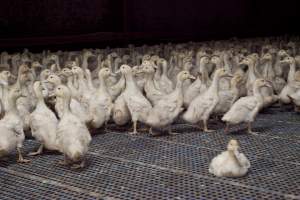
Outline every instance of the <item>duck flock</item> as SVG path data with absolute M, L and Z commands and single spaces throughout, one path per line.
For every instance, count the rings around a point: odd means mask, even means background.
M 58 151 L 64 155 L 64 159 L 60 164 L 69 165 L 73 168 L 82 168 L 85 164 L 85 155 L 92 139 L 91 132 L 103 132 L 109 120 L 120 126 L 130 123 L 134 124 L 132 134 L 138 134 L 138 122 L 144 124 L 149 128 L 149 135 L 158 135 L 156 129 L 165 128 L 172 134 L 171 124 L 180 117 L 187 123 L 198 125 L 205 132 L 212 132 L 207 121 L 211 118 L 220 119 L 224 122 L 225 133 L 230 133 L 230 125 L 241 123 L 247 123 L 248 133 L 255 134 L 252 130 L 252 124 L 260 110 L 272 105 L 293 104 L 299 112 L 300 100 L 300 52 L 299 37 L 273 37 L 271 38 L 239 39 L 235 38 L 223 41 L 191 42 L 179 44 L 162 44 L 150 46 L 138 46 L 130 45 L 126 48 L 86 49 L 79 51 L 65 51 L 34 53 L 30 52 L 26 49 L 22 52 L 10 54 L 6 52 L 1 52 L 0 75 L 0 158 L 17 150 L 18 162 L 25 163 L 30 161 L 22 157 L 22 146 L 26 135 L 32 135 L 41 145 L 36 152 L 30 152 L 29 156 L 40 155 L 44 149 Z M 229 157 L 234 155 L 245 163 L 245 167 L 241 173 L 234 174 L 225 170 L 225 174 L 235 176 L 239 174 L 245 174 L 250 164 L 243 154 L 237 154 L 239 145 L 237 141 L 233 140 L 228 143 L 228 151 L 220 158 L 215 158 L 210 166 L 210 172 L 220 176 L 219 165 L 224 161 L 223 157 Z

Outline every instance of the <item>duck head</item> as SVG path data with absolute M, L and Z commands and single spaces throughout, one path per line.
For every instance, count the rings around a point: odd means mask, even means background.
M 221 69 L 217 69 L 215 73 L 215 76 L 219 78 L 224 78 L 229 77 L 227 78 L 232 78 L 233 76 L 227 72 L 224 68 L 219 68 Z
M 132 68 L 128 65 L 121 65 L 119 70 L 114 73 L 120 73 L 121 71 L 121 73 L 126 75 L 127 74 L 128 74 L 132 73 Z
M 238 86 L 242 84 L 243 80 L 243 76 L 239 74 L 235 74 L 233 78 L 232 78 L 230 82 L 231 84 L 231 86 Z
M 272 88 L 271 82 L 264 79 L 256 79 L 254 83 L 254 87 L 258 88 L 265 87 Z
M 182 71 L 178 73 L 177 78 L 178 81 L 183 81 L 189 79 L 194 79 L 192 80 L 197 79 L 195 77 L 191 75 L 188 71 Z
M 71 93 L 68 87 L 63 85 L 58 85 L 55 89 L 55 96 L 58 97 L 62 98 L 66 98 L 70 99 L 71 97 Z
M 227 146 L 227 150 L 230 151 L 235 151 L 239 150 L 240 147 L 238 141 L 234 139 L 231 139 L 228 144 Z
M 66 76 L 64 77 L 69 77 L 73 75 L 73 73 L 71 69 L 67 68 L 63 68 L 61 71 L 61 75 Z
M 107 68 L 104 68 L 100 69 L 100 70 L 98 74 L 99 80 L 101 78 L 105 78 L 109 77 L 112 73 L 111 69 Z
M 45 82 L 48 83 L 55 85 L 57 85 L 61 84 L 61 79 L 58 75 L 54 74 L 50 74 L 52 75 L 49 75 Z
M 281 64 L 287 64 L 292 65 L 290 64 L 295 64 L 296 62 L 294 58 L 290 56 L 285 57 L 283 60 L 280 61 Z
M 260 60 L 262 63 L 266 63 L 267 62 L 272 61 L 272 55 L 269 53 L 265 53 L 267 54 L 264 54 Z

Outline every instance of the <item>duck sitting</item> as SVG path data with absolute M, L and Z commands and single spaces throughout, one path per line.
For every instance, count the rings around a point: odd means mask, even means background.
M 91 125 L 93 128 L 100 128 L 104 123 L 106 124 L 110 118 L 112 109 L 113 107 L 112 99 L 108 91 L 105 80 L 107 78 L 110 76 L 112 72 L 109 68 L 102 68 L 99 72 L 99 77 L 100 85 L 95 94 L 95 95 L 91 97 L 89 104 L 89 111 L 91 115 L 92 118 Z
M 183 107 L 183 82 L 188 79 L 196 79 L 187 71 L 182 71 L 177 75 L 176 88 L 170 94 L 166 95 L 157 102 L 149 114 L 146 123 L 152 127 L 162 127 L 171 124 L 182 111 L 183 110 L 182 105 Z M 171 134 L 171 128 L 169 125 L 169 134 Z M 150 134 L 153 134 L 151 128 L 150 130 Z
M 132 70 L 130 66 L 126 65 L 122 65 L 120 68 L 120 72 L 125 76 L 126 83 L 126 87 L 123 93 L 123 96 L 127 106 L 130 112 L 133 124 L 133 130 L 132 134 L 137 134 L 137 121 L 146 122 L 149 113 L 152 108 L 151 104 L 143 95 L 136 84 L 135 79 L 134 81 Z
M 59 146 L 59 150 L 64 154 L 64 161 L 59 163 L 67 165 L 71 164 L 73 168 L 83 168 L 85 165 L 85 156 L 88 150 L 88 147 L 91 141 L 91 136 L 86 126 L 77 116 L 72 113 L 70 109 L 71 93 L 67 86 L 62 85 L 58 85 L 55 90 L 55 94 L 57 98 L 62 99 L 63 105 L 63 112 L 60 120 L 57 127 L 57 141 Z
M 209 173 L 213 174 L 218 177 L 241 177 L 247 174 L 248 171 L 250 167 L 250 163 L 249 161 L 244 154 L 239 152 L 239 144 L 237 140 L 231 139 L 233 140 L 230 140 L 227 147 L 227 151 L 225 151 L 220 154 L 214 158 L 211 162 L 209 166 Z
M 227 133 L 229 128 L 229 124 L 237 124 L 243 122 L 247 122 L 248 124 L 248 133 L 256 134 L 252 131 L 252 127 L 251 124 L 255 119 L 256 116 L 260 110 L 263 106 L 264 102 L 264 99 L 261 93 L 261 88 L 264 87 L 272 87 L 268 80 L 267 81 L 263 79 L 257 79 L 254 84 L 253 95 L 240 98 L 239 100 L 235 102 L 227 113 L 223 116 L 222 121 L 226 122 L 225 134 L 226 133 Z
M 30 114 L 29 124 L 31 129 L 32 135 L 35 139 L 41 143 L 40 147 L 39 148 L 36 152 L 29 153 L 30 156 L 33 156 L 41 154 L 43 150 L 43 148 L 45 148 L 49 150 L 58 150 L 57 142 L 56 138 L 57 138 L 56 130 L 58 122 L 58 121 L 55 115 L 46 105 L 43 96 L 42 89 L 43 91 L 42 85 L 40 81 L 36 81 L 33 86 L 34 92 L 38 100 L 35 110 Z
M 202 94 L 199 95 L 192 101 L 187 110 L 184 114 L 183 117 L 184 120 L 190 123 L 196 123 L 200 121 L 203 121 L 203 128 L 204 132 L 212 132 L 215 130 L 209 130 L 207 127 L 207 122 L 211 114 L 220 100 L 219 95 L 218 97 L 219 89 L 219 80 L 224 77 L 230 77 L 232 76 L 228 74 L 224 68 L 222 68 L 217 70 L 216 69 L 211 86 L 209 87 L 207 91 Z
M 0 121 L 0 127 L 1 131 L 0 138 L 0 157 L 6 156 L 8 154 L 14 149 L 16 148 L 18 153 L 18 162 L 22 163 L 26 163 L 31 161 L 30 160 L 24 159 L 22 155 L 21 150 L 25 136 L 23 128 L 23 121 L 19 114 L 16 103 L 17 99 L 22 96 L 21 90 L 17 87 L 14 87 L 10 89 L 8 96 L 8 103 L 4 118 Z

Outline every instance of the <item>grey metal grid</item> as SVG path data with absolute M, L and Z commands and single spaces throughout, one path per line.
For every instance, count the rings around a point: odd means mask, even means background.
M 290 111 L 282 112 L 277 108 L 263 111 L 254 124 L 254 129 L 261 132 L 257 135 L 246 134 L 243 125 L 231 127 L 232 132 L 226 136 L 223 131 L 224 124 L 211 121 L 209 126 L 218 130 L 214 133 L 202 133 L 197 127 L 185 124 L 180 118 L 171 128 L 179 135 L 151 137 L 144 132 L 135 136 L 129 135 L 128 130 L 132 125 L 121 127 L 110 124 L 106 133 L 102 130 L 94 136 L 88 156 L 88 165 L 84 170 L 76 171 L 61 166 L 57 163 L 63 157 L 58 154 L 48 153 L 34 158 L 30 164 L 17 164 L 13 154 L 5 161 L 0 161 L 0 199 L 153 199 L 157 200 L 162 199 L 300 199 L 300 119 L 299 115 Z M 230 138 L 236 138 L 240 141 L 242 150 L 250 160 L 252 166 L 249 173 L 246 177 L 234 179 L 224 178 L 217 178 L 208 173 L 208 165 L 213 157 L 225 149 L 227 143 Z M 28 153 L 39 146 L 34 140 L 26 140 L 24 151 Z

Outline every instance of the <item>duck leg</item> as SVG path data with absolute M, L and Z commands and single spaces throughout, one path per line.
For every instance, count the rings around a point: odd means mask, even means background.
M 22 155 L 21 150 L 18 146 L 17 148 L 18 156 L 18 158 L 17 162 L 22 163 L 26 163 L 30 162 L 30 160 L 24 159 Z
M 248 122 L 248 133 L 256 135 L 257 134 L 259 133 L 257 132 L 253 132 L 252 130 L 252 126 L 251 122 Z
M 132 132 L 129 134 L 136 135 L 137 133 L 137 121 L 133 121 L 133 132 Z
M 227 134 L 229 133 L 229 123 L 226 123 L 225 130 L 224 128 L 224 133 Z
M 172 132 L 172 130 L 171 125 L 168 125 L 168 134 L 171 135 L 176 135 L 180 133 L 178 133 Z
M 203 126 L 203 131 L 209 133 L 216 131 L 214 130 L 208 129 L 207 124 L 207 120 L 203 120 L 203 124 L 204 128 Z
M 27 155 L 29 156 L 34 156 L 42 154 L 44 146 L 42 143 L 36 152 L 32 152 Z
M 64 165 L 65 166 L 70 164 L 70 163 L 66 155 L 64 155 L 64 160 L 60 161 L 59 162 L 60 165 Z
M 85 167 L 85 159 L 83 158 L 81 162 L 79 163 L 81 164 L 73 164 L 71 167 L 71 169 L 81 169 Z

